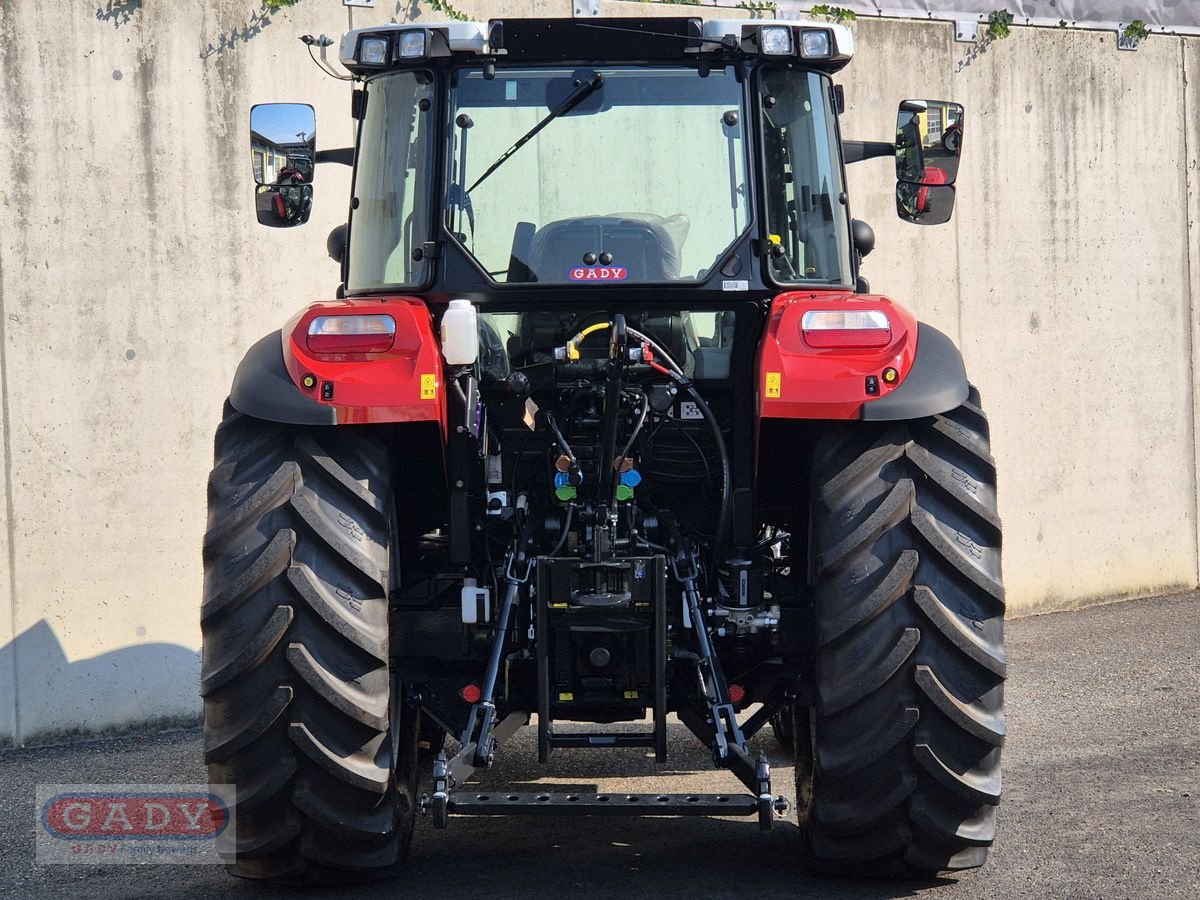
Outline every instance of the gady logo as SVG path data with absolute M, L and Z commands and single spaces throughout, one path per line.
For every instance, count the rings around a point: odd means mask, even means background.
M 569 270 L 568 276 L 571 281 L 624 281 L 628 276 L 628 271 L 626 267 L 612 266 L 594 266 L 592 267 L 576 267 Z
M 56 794 L 43 804 L 41 818 L 46 833 L 55 838 L 74 842 L 128 840 L 212 840 L 224 831 L 230 819 L 228 806 L 214 794 L 200 791 L 173 793 L 134 793 L 115 791 Z

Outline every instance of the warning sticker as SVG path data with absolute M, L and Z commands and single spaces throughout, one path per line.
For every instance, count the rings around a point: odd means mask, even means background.
M 781 373 L 777 372 L 767 372 L 765 375 L 765 397 L 777 399 L 781 397 Z
M 436 399 L 437 387 L 436 374 L 422 374 L 420 377 L 420 398 L 423 400 L 429 400 Z

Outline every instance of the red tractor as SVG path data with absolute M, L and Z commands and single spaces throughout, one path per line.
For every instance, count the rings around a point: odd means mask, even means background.
M 339 57 L 354 78 L 355 148 L 318 151 L 316 161 L 354 165 L 348 223 L 328 240 L 343 277 L 335 299 L 315 303 L 252 347 L 239 367 L 216 439 L 204 553 L 203 678 L 209 781 L 236 786 L 235 837 L 225 846 L 236 874 L 290 882 L 356 880 L 402 869 L 418 813 L 440 828 L 466 815 L 742 815 L 766 829 L 794 803 L 805 859 L 821 869 L 862 875 L 932 873 L 980 866 L 993 839 L 1005 726 L 1001 534 L 987 420 L 952 341 L 867 285 L 859 271 L 875 237 L 850 211 L 843 166 L 877 156 L 897 159 L 899 210 L 915 188 L 929 191 L 920 222 L 948 219 L 958 158 L 939 160 L 936 187 L 906 154 L 903 130 L 928 102 L 902 104 L 898 142 L 850 142 L 839 136 L 844 92 L 832 80 L 854 53 L 847 28 L 809 22 L 661 18 L 386 25 L 347 33 Z M 617 770 L 630 748 L 668 759 L 668 715 L 676 716 L 746 790 L 708 796 L 487 793 L 469 784 L 519 728 L 535 720 L 539 757 L 606 747 Z M 768 725 L 795 756 L 795 791 L 781 790 L 751 739 Z M 256 135 L 311 134 L 310 107 L 255 107 Z

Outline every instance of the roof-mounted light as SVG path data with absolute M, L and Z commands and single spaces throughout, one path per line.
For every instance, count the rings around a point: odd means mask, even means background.
M 390 64 L 390 49 L 391 41 L 389 35 L 363 35 L 359 42 L 356 55 L 356 62 L 364 66 L 381 67 Z
M 831 30 L 823 29 L 801 29 L 800 36 L 800 56 L 805 59 L 827 59 L 833 57 L 833 42 Z
M 417 59 L 426 56 L 428 43 L 426 30 L 419 30 L 405 31 L 400 33 L 398 48 L 398 55 L 400 59 Z
M 810 346 L 816 348 L 867 348 L 887 346 L 891 341 L 891 325 L 886 313 L 880 310 L 809 310 L 802 316 L 801 327 L 803 339 Z
M 791 55 L 793 51 L 791 28 L 784 26 L 764 26 L 759 29 L 758 40 L 760 52 L 765 55 Z

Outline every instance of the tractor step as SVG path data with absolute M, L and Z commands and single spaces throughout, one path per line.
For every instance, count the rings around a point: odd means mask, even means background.
M 752 795 L 730 794 L 664 794 L 520 793 L 461 791 L 449 795 L 448 812 L 457 815 L 569 815 L 592 816 L 752 816 L 759 814 L 759 800 Z
M 628 748 L 647 747 L 652 748 L 656 747 L 657 736 L 654 732 L 640 733 L 551 733 L 547 736 L 550 748 L 574 748 L 605 747 Z

